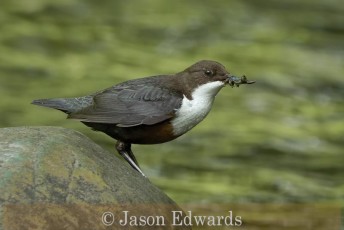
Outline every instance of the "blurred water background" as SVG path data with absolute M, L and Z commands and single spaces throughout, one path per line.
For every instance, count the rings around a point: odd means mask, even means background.
M 62 112 L 30 105 L 33 98 L 72 97 L 85 95 L 127 80 L 151 75 L 175 73 L 202 59 L 216 60 L 224 64 L 231 73 L 239 76 L 245 74 L 251 80 L 256 80 L 257 84 L 235 88 L 225 87 L 217 97 L 211 112 L 205 120 L 190 132 L 174 141 L 160 145 L 144 146 L 135 145 L 133 149 L 144 171 L 153 182 L 177 202 L 194 202 L 199 203 L 226 202 L 239 203 L 252 202 L 289 203 L 308 202 L 312 203 L 331 202 L 344 206 L 344 6 L 341 0 L 297 0 L 281 1 L 273 0 L 259 1 L 249 0 L 161 1 L 157 0 L 129 1 L 62 0 L 58 1 L 38 0 L 2 0 L 0 11 L 0 127 L 41 125 L 58 126 L 79 130 L 112 152 L 115 141 L 103 134 L 94 132 L 80 123 L 66 119 Z

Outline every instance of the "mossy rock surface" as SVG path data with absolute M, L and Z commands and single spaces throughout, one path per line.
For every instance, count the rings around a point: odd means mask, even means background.
M 166 214 L 166 220 L 164 228 L 172 228 L 170 211 L 181 209 L 169 197 L 121 160 L 113 153 L 108 152 L 80 133 L 67 129 L 55 127 L 20 127 L 16 128 L 0 128 L 0 228 L 7 229 L 10 225 L 11 229 L 19 229 L 28 226 L 38 229 L 54 229 L 61 226 L 65 229 L 101 229 L 106 227 L 101 221 L 102 212 L 111 211 L 120 215 L 122 211 L 130 211 L 138 215 L 158 215 Z M 115 221 L 112 228 L 117 229 Z

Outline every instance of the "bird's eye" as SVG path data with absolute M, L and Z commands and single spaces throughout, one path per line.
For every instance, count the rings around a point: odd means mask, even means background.
M 204 71 L 205 75 L 210 76 L 214 75 L 212 74 L 214 73 L 210 70 L 206 70 Z

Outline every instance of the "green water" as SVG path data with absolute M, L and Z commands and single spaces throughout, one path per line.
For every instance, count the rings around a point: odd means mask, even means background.
M 46 0 L 18 1 L 5 0 L 0 4 L 0 127 L 41 125 L 60 126 L 81 131 L 112 152 L 114 141 L 103 134 L 94 132 L 77 122 L 65 119 L 65 115 L 59 112 L 30 105 L 32 98 L 71 97 L 85 95 L 129 79 L 158 74 L 175 73 L 202 59 L 216 60 L 224 64 L 231 73 L 239 76 L 244 74 L 258 83 L 237 88 L 224 87 L 217 97 L 212 110 L 206 119 L 189 133 L 170 143 L 148 146 L 134 146 L 134 151 L 144 171 L 153 182 L 178 202 L 311 202 L 332 202 L 344 205 L 344 21 L 344 4 L 340 0 L 325 1 L 317 0 L 289 1 L 219 0 L 195 1 L 137 1 L 98 1 L 64 0 L 52 2 Z

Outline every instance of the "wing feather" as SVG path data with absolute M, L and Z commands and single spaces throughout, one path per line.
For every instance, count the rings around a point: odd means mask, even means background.
M 152 125 L 163 121 L 172 118 L 176 110 L 181 106 L 182 98 L 183 96 L 176 92 L 171 92 L 166 89 L 152 85 L 132 84 L 127 85 L 118 85 L 94 95 L 93 104 L 77 112 L 70 114 L 68 118 L 75 119 L 79 119 L 84 122 L 116 124 L 117 126 L 126 127 L 135 126 L 143 124 L 148 125 Z

